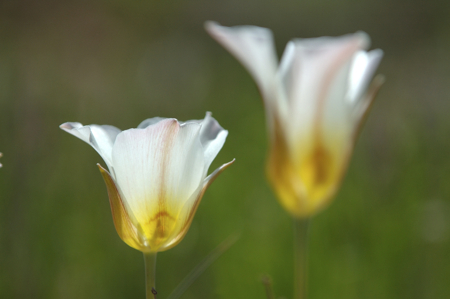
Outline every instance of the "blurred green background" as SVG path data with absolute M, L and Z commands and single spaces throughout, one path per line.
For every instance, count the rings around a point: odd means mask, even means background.
M 344 183 L 333 204 L 313 219 L 310 244 L 310 299 L 450 298 L 450 158 L 450 118 L 450 2 L 446 0 L 288 1 L 263 0 L 85 1 L 61 0 L 0 0 L 0 149 L 4 154 L 0 176 L 0 298 L 145 298 L 143 255 L 121 241 L 114 229 L 104 182 L 95 164 L 103 161 L 93 149 L 58 128 L 61 123 L 68 121 L 114 125 L 122 129 L 134 127 L 144 119 L 155 116 L 175 117 L 181 120 L 200 119 L 207 110 L 230 132 L 227 142 L 209 171 L 236 157 L 236 162 L 207 190 L 188 235 L 177 247 L 158 255 L 157 287 L 163 299 L 201 259 L 232 233 L 241 232 L 240 240 L 198 279 L 181 298 L 266 298 L 260 277 L 267 272 L 272 276 L 276 295 L 292 298 L 293 264 L 291 220 L 278 204 L 265 180 L 264 168 L 267 145 L 263 107 L 255 85 L 242 66 L 203 30 L 204 20 L 215 20 L 226 26 L 250 24 L 272 28 L 280 54 L 290 38 L 343 34 L 364 30 L 371 36 L 373 48 L 382 48 L 386 53 L 378 71 L 388 78 L 376 101 L 358 142 Z

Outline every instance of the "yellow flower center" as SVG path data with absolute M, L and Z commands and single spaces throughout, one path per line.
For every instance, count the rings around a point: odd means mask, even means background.
M 159 210 L 153 214 L 144 212 L 140 215 L 136 215 L 138 221 L 141 225 L 142 231 L 145 238 L 146 242 L 145 246 L 150 248 L 151 251 L 158 251 L 162 247 L 171 241 L 175 234 L 176 235 L 175 231 L 177 227 L 178 217 L 178 211 L 167 211 L 167 207 Z
M 338 144 L 335 149 L 328 144 L 326 145 L 317 137 L 313 143 L 309 145 L 303 142 L 297 147 L 303 151 L 309 147 L 308 153 L 292 152 L 286 142 L 283 135 L 278 132 L 273 141 L 268 163 L 267 172 L 270 181 L 277 194 L 278 198 L 286 210 L 296 217 L 309 217 L 327 204 L 331 198 L 341 177 L 342 162 Z
M 337 179 L 336 162 L 329 151 L 323 146 L 321 142 L 316 142 L 316 143 L 311 152 L 304 160 L 299 163 L 298 170 L 299 176 L 309 199 L 314 202 L 322 200 L 330 192 L 330 188 L 335 184 Z

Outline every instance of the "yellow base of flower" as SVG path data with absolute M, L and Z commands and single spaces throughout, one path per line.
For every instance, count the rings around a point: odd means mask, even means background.
M 338 160 L 337 157 L 342 156 L 340 153 L 335 153 L 324 145 L 318 138 L 312 144 L 308 149 L 309 154 L 303 154 L 302 158 L 296 161 L 288 148 L 286 143 L 281 134 L 275 134 L 275 139 L 273 143 L 267 166 L 267 175 L 276 193 L 279 200 L 285 209 L 296 218 L 304 218 L 309 217 L 316 213 L 327 205 L 331 200 L 341 179 L 342 175 L 341 166 L 343 161 Z M 303 150 L 306 148 L 307 144 L 303 144 Z

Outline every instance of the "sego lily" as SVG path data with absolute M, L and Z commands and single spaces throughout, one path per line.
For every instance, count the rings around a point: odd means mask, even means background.
M 98 164 L 98 166 L 106 184 L 115 227 L 121 239 L 130 246 L 145 253 L 164 251 L 178 244 L 186 234 L 203 195 L 207 188 L 219 174 L 234 161 L 223 165 L 206 177 L 209 166 L 222 147 L 228 134 L 208 112 L 203 120 L 193 120 L 182 123 L 175 119 L 153 118 L 143 121 L 137 128 L 122 131 L 115 127 L 106 125 L 92 125 L 84 126 L 79 123 L 63 123 L 60 128 L 88 143 L 98 152 L 107 165 L 109 172 Z
M 384 53 L 379 49 L 366 52 L 370 41 L 367 34 L 360 32 L 339 37 L 325 37 L 305 39 L 294 39 L 288 43 L 281 60 L 278 65 L 272 34 L 269 29 L 252 26 L 225 27 L 209 21 L 206 25 L 207 32 L 237 58 L 249 72 L 257 84 L 264 102 L 271 145 L 267 168 L 268 177 L 281 203 L 287 211 L 297 218 L 309 217 L 327 205 L 335 194 L 347 167 L 360 126 L 382 82 L 382 77 L 377 77 L 371 86 L 368 86 Z

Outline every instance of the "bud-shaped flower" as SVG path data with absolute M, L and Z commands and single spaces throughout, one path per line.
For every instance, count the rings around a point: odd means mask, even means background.
M 206 31 L 236 57 L 252 75 L 260 91 L 265 105 L 267 122 L 270 138 L 270 150 L 267 167 L 268 177 L 282 205 L 295 217 L 309 217 L 327 205 L 335 194 L 346 171 L 359 129 L 366 113 L 382 81 L 381 77 L 375 79 L 371 87 L 368 86 L 384 53 L 379 49 L 366 52 L 370 42 L 369 37 L 363 32 L 337 37 L 325 37 L 305 39 L 294 39 L 288 43 L 280 63 L 278 64 L 271 31 L 265 28 L 250 26 L 224 27 L 212 22 L 207 22 Z
M 143 252 L 157 252 L 166 250 L 178 244 L 186 234 L 203 195 L 207 188 L 218 175 L 234 161 L 223 165 L 206 177 L 209 166 L 222 147 L 228 134 L 208 112 L 204 120 L 193 120 L 182 123 L 175 119 L 153 118 L 143 121 L 137 128 L 122 131 L 112 126 L 89 125 L 85 126 L 79 123 L 63 123 L 60 128 L 88 143 L 98 152 L 108 166 L 110 172 L 98 165 L 107 187 L 115 227 L 122 240 L 130 246 Z

